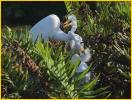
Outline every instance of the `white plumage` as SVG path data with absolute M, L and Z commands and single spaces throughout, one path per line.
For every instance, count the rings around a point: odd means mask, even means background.
M 81 55 L 76 54 L 72 56 L 71 60 L 74 64 L 77 60 L 80 60 L 81 62 L 76 72 L 82 72 L 88 67 L 86 63 L 87 62 L 90 60 L 91 56 L 89 49 L 85 49 L 85 51 L 83 47 L 84 45 L 81 43 L 83 42 L 82 37 L 77 34 L 75 34 L 75 32 L 77 28 L 77 21 L 75 16 L 73 15 L 68 16 L 68 20 L 66 24 L 69 22 L 71 22 L 70 25 L 72 26 L 70 31 L 67 33 L 69 34 L 67 34 L 60 29 L 60 20 L 57 15 L 51 14 L 53 15 L 50 15 L 44 18 L 37 23 L 32 27 L 30 31 L 31 35 L 31 37 L 33 40 L 35 42 L 39 36 L 42 36 L 42 38 L 45 42 L 49 40 L 53 40 L 66 41 L 70 43 L 71 50 L 72 49 L 76 49 L 81 50 L 81 49 L 85 52 L 80 54 Z M 90 77 L 90 73 L 88 73 L 85 77 L 89 78 L 88 79 L 89 81 Z
M 77 67 L 77 72 L 82 72 L 86 69 L 87 69 L 88 66 L 87 66 L 86 62 L 90 62 L 89 61 L 91 58 L 90 50 L 88 48 L 84 50 L 84 53 L 79 54 L 81 55 L 75 54 L 73 55 L 71 59 L 72 63 L 74 63 L 78 61 L 79 59 L 81 62 L 78 68 Z
M 78 67 L 76 72 L 82 72 L 87 69 L 88 65 L 84 62 L 81 62 L 79 66 L 80 67 Z
M 71 60 L 73 63 L 77 61 L 78 59 L 82 62 L 89 62 L 89 61 L 91 58 L 91 54 L 89 49 L 87 47 L 82 54 L 82 51 L 80 55 L 78 54 L 74 54 L 71 59 Z
M 71 59 L 72 64 L 73 63 L 77 63 L 77 61 L 80 61 L 80 56 L 78 54 L 74 54 Z
M 81 62 L 89 62 L 89 61 L 91 58 L 91 54 L 89 49 L 87 49 L 89 48 L 85 49 L 83 53 L 80 54 L 80 58 Z
M 77 20 L 75 16 L 73 15 L 69 15 L 71 16 L 68 16 L 69 21 L 71 21 L 71 27 L 72 25 L 71 32 L 75 33 L 74 32 L 76 31 L 77 27 Z
M 42 38 L 45 42 L 49 40 L 50 39 L 58 40 L 63 41 L 68 41 L 69 39 L 68 35 L 63 32 L 60 28 L 60 20 L 57 15 L 51 14 L 53 15 L 50 15 L 46 17 L 41 20 L 36 24 L 34 25 L 30 31 L 31 32 L 33 37 L 33 41 L 35 41 L 39 35 L 42 35 Z
M 42 38 L 45 42 L 51 39 L 53 40 L 66 41 L 70 42 L 70 45 L 71 49 L 75 48 L 80 49 L 82 46 L 81 41 L 82 43 L 82 37 L 81 37 L 77 34 L 75 34 L 75 32 L 77 28 L 77 21 L 75 16 L 73 15 L 68 16 L 69 23 L 70 22 L 71 22 L 70 24 L 72 27 L 70 31 L 67 33 L 69 34 L 67 34 L 60 29 L 60 19 L 58 18 L 59 17 L 53 14 L 52 14 L 48 16 L 39 21 L 39 22 L 32 27 L 30 31 L 33 41 L 36 41 L 38 37 L 38 36 L 42 36 Z
M 86 63 L 87 61 L 88 63 L 91 58 L 90 50 L 88 48 L 84 50 L 84 52 L 79 55 L 78 54 L 74 54 L 71 59 L 72 63 L 76 63 L 79 59 L 81 62 L 76 71 L 77 73 L 81 73 L 82 72 L 88 68 L 88 65 Z M 89 82 L 89 81 L 91 77 L 91 72 L 88 72 L 85 76 L 85 82 Z

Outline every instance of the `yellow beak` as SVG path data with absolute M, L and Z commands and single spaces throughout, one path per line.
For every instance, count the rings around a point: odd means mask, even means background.
M 72 23 L 68 20 L 64 22 L 63 25 L 63 29 L 68 28 L 71 24 Z
M 81 54 L 82 53 L 86 50 L 82 47 L 80 49 Z

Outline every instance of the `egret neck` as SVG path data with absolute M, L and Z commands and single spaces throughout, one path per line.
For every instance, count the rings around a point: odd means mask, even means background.
M 71 37 L 60 29 L 57 30 L 53 32 L 54 34 L 49 38 L 56 40 L 62 41 L 66 41 L 67 42 L 71 40 Z

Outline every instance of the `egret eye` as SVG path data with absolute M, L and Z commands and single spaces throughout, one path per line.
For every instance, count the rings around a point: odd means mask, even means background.
M 80 42 L 81 46 L 84 46 L 84 42 Z

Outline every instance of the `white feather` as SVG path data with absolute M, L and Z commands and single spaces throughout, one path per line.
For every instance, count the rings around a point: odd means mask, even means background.
M 32 35 L 33 37 L 32 36 L 33 41 L 36 41 L 37 37 L 41 35 L 42 33 L 42 39 L 46 41 L 50 39 L 58 40 L 63 41 L 68 41 L 69 39 L 69 38 L 68 34 L 64 33 L 60 28 L 60 20 L 57 15 L 51 14 L 53 15 L 50 15 L 46 17 L 41 20 L 31 28 L 30 33 L 34 34 Z
M 68 33 L 69 37 L 71 37 L 70 46 L 72 49 L 77 48 L 79 50 L 82 46 L 83 48 L 82 41 L 83 43 L 82 37 L 77 34 L 74 33 L 70 31 Z
M 86 63 L 83 62 L 82 61 L 78 67 L 76 72 L 82 72 L 88 68 L 86 67 L 88 67 Z
M 69 15 L 68 18 L 68 20 L 72 22 L 71 25 L 72 25 L 71 32 L 75 33 L 74 32 L 76 31 L 77 27 L 77 20 L 75 16 L 73 15 Z
M 37 40 L 38 36 L 41 36 L 42 34 L 42 38 L 45 42 L 51 39 L 54 40 L 65 41 L 69 41 L 70 43 L 71 50 L 72 49 L 77 48 L 75 49 L 80 49 L 82 40 L 82 36 L 81 38 L 78 34 L 73 33 L 76 31 L 77 25 L 77 21 L 75 16 L 73 15 L 68 16 L 68 21 L 69 19 L 72 23 L 72 26 L 71 31 L 67 32 L 69 33 L 67 34 L 60 29 L 60 19 L 58 18 L 59 17 L 53 14 L 50 15 L 44 18 L 37 23 L 32 27 L 30 31 L 31 35 L 32 38 L 34 42 Z
M 89 48 L 85 49 L 84 53 L 81 53 L 80 56 L 81 62 L 89 62 L 89 61 L 91 58 L 91 54 L 89 49 L 87 49 Z
M 80 56 L 78 54 L 74 54 L 71 59 L 72 64 L 73 63 L 77 63 L 75 62 L 80 61 Z
M 86 83 L 90 81 L 91 77 L 91 72 L 88 72 L 85 76 L 85 81 Z

